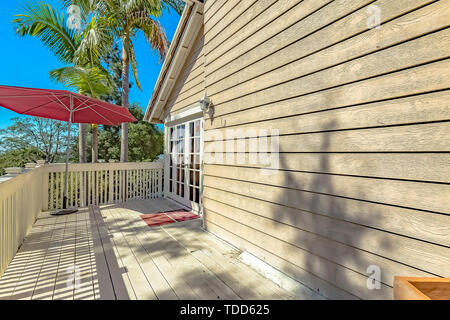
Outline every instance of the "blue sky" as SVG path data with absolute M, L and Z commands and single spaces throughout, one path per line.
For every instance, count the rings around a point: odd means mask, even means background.
M 48 71 L 63 66 L 39 40 L 31 37 L 27 37 L 21 38 L 15 35 L 11 23 L 14 15 L 20 12 L 20 7 L 28 0 L 2 0 L 0 15 L 0 38 L 2 42 L 2 47 L 0 51 L 0 85 L 6 85 L 57 89 L 65 89 L 61 85 L 57 85 L 48 78 Z M 138 72 L 143 91 L 142 92 L 134 85 L 130 93 L 130 102 L 138 102 L 145 108 L 150 98 L 162 65 L 160 65 L 158 55 L 151 51 L 145 39 L 141 36 L 138 40 L 135 46 L 137 59 L 139 63 L 139 67 Z M 167 10 L 159 20 L 163 26 L 169 39 L 172 40 L 174 34 L 179 21 L 180 17 L 174 10 L 170 10 L 170 14 Z M 6 128 L 11 123 L 10 119 L 19 115 L 4 108 L 0 107 L 0 129 Z M 46 2 L 59 6 L 58 0 L 47 0 Z

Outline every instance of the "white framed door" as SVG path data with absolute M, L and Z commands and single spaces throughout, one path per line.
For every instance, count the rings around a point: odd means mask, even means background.
M 201 195 L 202 163 L 203 125 L 203 118 L 197 118 L 166 127 L 166 149 L 168 158 L 166 162 L 165 184 L 166 196 L 196 211 L 199 211 L 199 204 Z

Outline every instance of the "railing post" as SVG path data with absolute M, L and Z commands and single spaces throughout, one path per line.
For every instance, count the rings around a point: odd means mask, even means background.
M 49 174 L 46 167 L 44 166 L 42 169 L 42 183 L 43 187 L 42 204 L 42 210 L 44 211 L 48 211 L 49 209 Z
M 114 180 L 113 174 L 113 170 L 109 170 L 108 172 L 109 184 L 109 190 L 108 199 L 108 203 L 113 203 L 114 198 L 113 197 L 113 178 Z
M 79 176 L 80 182 L 80 205 L 81 207 L 85 207 L 85 175 L 83 171 L 81 171 Z
M 163 177 L 163 172 L 162 168 L 159 168 L 158 171 L 158 191 L 157 196 L 158 198 L 161 197 L 162 193 Z

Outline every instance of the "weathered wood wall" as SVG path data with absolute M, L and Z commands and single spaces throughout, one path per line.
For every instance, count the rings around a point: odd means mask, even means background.
M 212 140 L 213 133 L 225 134 L 227 129 L 279 129 L 280 169 L 272 175 L 261 174 L 263 165 L 236 162 L 206 163 L 204 170 L 204 203 L 207 229 L 241 248 L 250 252 L 303 283 L 331 298 L 360 299 L 392 298 L 393 275 L 450 277 L 450 14 L 450 0 L 334 0 L 207 0 L 204 13 L 204 64 L 206 89 L 214 104 L 214 116 L 205 118 L 205 149 L 222 142 Z M 368 267 L 372 265 L 380 266 L 381 272 L 381 289 L 367 289 Z M 369 29 L 367 23 L 374 4 L 381 10 L 381 28 Z M 190 96 L 199 89 L 193 84 L 183 96 L 185 102 L 175 102 L 175 109 L 187 105 Z M 190 76 L 196 78 L 201 73 L 194 70 Z M 254 136 L 245 143 L 256 143 Z

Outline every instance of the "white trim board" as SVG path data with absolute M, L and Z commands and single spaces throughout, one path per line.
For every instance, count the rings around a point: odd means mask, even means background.
M 200 105 L 197 106 L 189 109 L 178 113 L 173 114 L 169 114 L 165 119 L 164 122 L 165 126 L 172 126 L 182 122 L 185 122 L 194 119 L 202 118 L 203 116 L 203 112 L 201 109 Z
M 188 1 L 174 36 L 174 42 L 170 45 L 168 56 L 165 61 L 159 75 L 151 98 L 149 102 L 144 116 L 144 120 L 158 123 L 162 122 L 163 115 L 168 97 L 191 50 L 195 39 L 203 24 L 203 4 L 196 1 L 194 2 Z
M 302 300 L 327 300 L 327 298 L 323 296 L 318 292 L 313 290 L 288 276 L 284 273 L 276 269 L 262 260 L 251 254 L 247 251 L 243 251 L 239 256 L 239 260 L 253 269 L 257 272 L 287 291 L 295 295 L 295 299 Z

